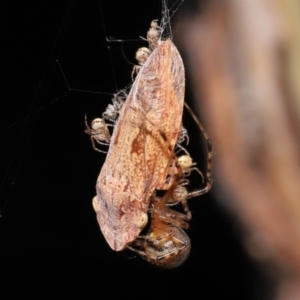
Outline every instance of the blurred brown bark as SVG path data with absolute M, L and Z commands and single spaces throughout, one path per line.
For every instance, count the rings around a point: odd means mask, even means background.
M 216 0 L 210 2 L 206 10 L 196 16 L 188 16 L 185 22 L 181 22 L 181 48 L 187 53 L 189 63 L 187 67 L 190 71 L 193 82 L 193 87 L 199 110 L 216 152 L 214 166 L 214 177 L 218 183 L 216 187 L 228 196 L 220 199 L 237 217 L 243 229 L 244 244 L 249 253 L 275 274 L 278 285 L 276 289 L 276 300 L 300 299 L 300 146 L 299 142 L 300 128 L 300 55 L 300 3 L 296 0 Z

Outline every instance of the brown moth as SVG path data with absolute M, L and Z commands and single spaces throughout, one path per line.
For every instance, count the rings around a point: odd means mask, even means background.
M 113 132 L 107 157 L 98 177 L 96 188 L 97 194 L 93 199 L 93 205 L 101 231 L 111 248 L 116 251 L 122 250 L 138 237 L 148 220 L 147 213 L 152 194 L 157 189 L 168 189 L 172 184 L 172 176 L 167 184 L 166 180 L 170 165 L 174 164 L 173 152 L 180 129 L 183 111 L 185 83 L 184 67 L 180 55 L 171 40 L 169 39 L 163 41 L 159 41 L 157 46 L 140 70 L 125 103 L 123 105 Z

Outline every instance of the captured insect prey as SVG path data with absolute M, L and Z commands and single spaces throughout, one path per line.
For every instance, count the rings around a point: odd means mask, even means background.
M 107 156 L 97 181 L 97 195 L 94 201 L 94 207 L 97 212 L 97 218 L 102 231 L 112 249 L 118 251 L 122 250 L 138 236 L 147 222 L 147 214 L 150 198 L 155 189 L 168 189 L 172 182 L 165 184 L 174 147 L 176 143 L 181 122 L 184 102 L 184 71 L 181 58 L 176 48 L 170 40 L 161 42 L 149 57 L 138 75 L 126 100 L 121 109 L 118 120 L 114 128 Z
M 118 251 L 129 249 L 139 254 L 142 258 L 159 267 L 166 268 L 173 268 L 182 264 L 188 257 L 191 245 L 190 239 L 184 230 L 188 228 L 191 215 L 188 205 L 187 200 L 191 198 L 208 192 L 212 184 L 211 173 L 213 150 L 208 136 L 192 111 L 184 102 L 185 84 L 185 76 L 183 63 L 180 54 L 170 38 L 162 39 L 163 25 L 158 25 L 158 20 L 153 20 L 147 34 L 148 48 L 143 47 L 137 50 L 136 57 L 138 65 L 134 66 L 131 75 L 134 80 L 129 94 L 122 91 L 116 94 L 101 118 L 94 119 L 90 128 L 85 118 L 86 133 L 90 135 L 93 148 L 100 152 L 108 152 L 97 180 L 96 189 L 97 193 L 92 202 L 100 228 L 111 249 Z M 189 142 L 188 131 L 182 126 L 182 118 L 184 106 L 186 108 L 207 141 L 207 168 L 204 174 L 197 168 L 188 151 L 181 144 Z M 192 171 L 197 171 L 201 188 L 191 192 L 188 191 L 189 177 Z M 148 233 L 143 234 L 143 230 L 148 223 Z M 104 147 L 108 145 L 108 149 L 100 150 L 98 146 Z M 175 210 L 178 204 L 181 208 L 182 212 Z M 108 126 L 113 128 L 111 135 Z

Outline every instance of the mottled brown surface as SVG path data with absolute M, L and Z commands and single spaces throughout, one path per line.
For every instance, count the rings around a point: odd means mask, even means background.
M 180 56 L 176 48 L 170 40 L 160 42 L 139 73 L 127 99 L 121 110 L 119 118 L 114 130 L 108 154 L 97 181 L 97 197 L 98 201 L 97 218 L 101 229 L 108 243 L 112 249 L 118 251 L 123 249 L 139 235 L 141 229 L 135 225 L 148 208 L 150 197 L 156 187 L 164 184 L 170 160 L 170 154 L 169 147 L 174 148 L 181 122 L 184 100 L 185 81 L 183 64 Z M 167 142 L 162 137 L 161 131 L 167 136 Z

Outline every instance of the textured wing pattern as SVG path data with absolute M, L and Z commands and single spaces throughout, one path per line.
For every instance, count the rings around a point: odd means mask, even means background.
M 150 197 L 158 184 L 164 184 L 170 162 L 170 148 L 173 149 L 176 142 L 181 122 L 184 102 L 184 88 L 185 84 L 184 69 L 181 57 L 173 43 L 169 39 L 160 42 L 138 74 L 126 101 L 122 108 L 119 118 L 114 130 L 106 160 L 99 175 L 97 182 L 97 217 L 101 230 L 112 249 L 118 251 L 123 249 L 139 235 L 141 229 L 135 225 L 141 216 L 147 212 Z M 168 138 L 165 140 L 161 132 Z

